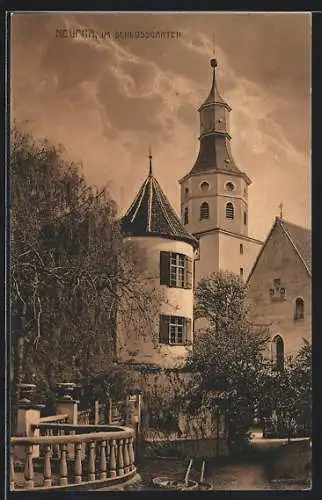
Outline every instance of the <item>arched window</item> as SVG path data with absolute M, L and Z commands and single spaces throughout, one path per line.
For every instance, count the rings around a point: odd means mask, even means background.
M 302 298 L 298 297 L 297 299 L 296 297 L 295 305 L 294 318 L 295 320 L 304 319 L 304 301 Z
M 209 219 L 209 204 L 207 202 L 203 202 L 200 207 L 200 220 L 207 219 Z
M 273 340 L 273 360 L 274 368 L 279 371 L 283 370 L 284 368 L 284 342 L 281 336 L 277 334 Z
M 232 203 L 230 202 L 229 201 L 226 205 L 226 218 L 230 219 L 234 219 L 234 207 Z

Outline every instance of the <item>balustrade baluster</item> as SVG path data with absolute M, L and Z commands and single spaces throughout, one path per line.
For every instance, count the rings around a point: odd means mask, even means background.
M 117 445 L 118 443 L 117 450 L 117 475 L 120 476 L 120 475 L 124 475 L 124 455 L 123 457 L 124 448 L 123 443 L 124 445 L 124 441 L 123 439 L 119 439 Z
M 125 475 L 127 473 L 131 470 L 130 467 L 129 447 L 129 438 L 126 438 L 124 441 L 124 471 Z
M 95 442 L 91 442 L 93 441 L 89 442 L 89 447 L 88 466 L 88 480 L 91 481 L 95 481 L 96 478 L 95 473 Z
M 26 489 L 30 489 L 34 487 L 34 483 L 33 479 L 34 477 L 33 462 L 32 453 L 33 455 L 33 445 L 27 445 L 26 450 L 25 466 L 24 473 L 24 481 L 25 487 Z
M 109 458 L 109 468 L 108 475 L 111 479 L 112 478 L 116 477 L 116 442 L 113 438 L 113 440 L 111 440 Z
M 100 444 L 100 474 L 99 476 L 101 480 L 105 480 L 107 478 L 107 474 L 106 472 L 107 468 L 106 451 L 106 441 L 102 441 Z
M 130 470 L 133 470 L 135 467 L 135 463 L 134 446 L 134 440 L 132 435 L 129 439 L 129 454 Z
M 67 466 L 67 461 L 66 457 L 67 453 L 67 444 L 63 443 L 61 444 L 60 455 L 60 485 L 65 487 L 68 483 Z
M 45 444 L 44 447 L 44 487 L 48 487 L 52 486 L 52 479 L 51 460 L 52 452 L 50 444 Z
M 82 444 L 80 443 L 75 443 L 75 483 L 78 484 L 82 482 L 82 462 L 81 458 Z
M 15 485 L 14 482 L 14 478 L 15 474 L 14 469 L 14 447 L 11 447 L 10 454 L 10 489 L 11 491 L 14 490 Z

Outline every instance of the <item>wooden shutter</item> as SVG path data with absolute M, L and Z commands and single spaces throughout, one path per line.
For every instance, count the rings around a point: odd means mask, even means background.
M 185 279 L 184 288 L 191 289 L 192 287 L 192 275 L 193 263 L 192 259 L 186 256 L 185 259 Z
M 168 285 L 169 287 L 170 279 L 170 252 L 161 251 L 160 254 L 160 284 Z
M 169 344 L 169 317 L 164 315 L 160 315 L 159 322 L 159 342 L 165 344 Z
M 184 318 L 183 338 L 183 344 L 186 344 L 191 342 L 191 337 L 192 339 L 191 332 L 191 328 L 192 322 L 190 318 Z

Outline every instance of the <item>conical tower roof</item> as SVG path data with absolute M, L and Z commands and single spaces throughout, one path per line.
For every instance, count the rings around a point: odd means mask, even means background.
M 195 246 L 199 244 L 192 234 L 186 231 L 178 216 L 165 195 L 160 185 L 152 173 L 152 157 L 150 153 L 149 160 L 149 174 L 143 183 L 138 193 L 133 202 L 121 221 L 121 225 L 123 233 L 130 236 L 157 236 L 185 241 Z

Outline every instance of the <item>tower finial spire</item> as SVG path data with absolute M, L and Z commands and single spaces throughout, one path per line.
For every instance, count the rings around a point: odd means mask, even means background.
M 149 144 L 149 176 L 152 176 L 152 158 L 151 147 Z
M 215 34 L 213 31 L 212 36 L 212 53 L 214 59 L 215 57 Z

